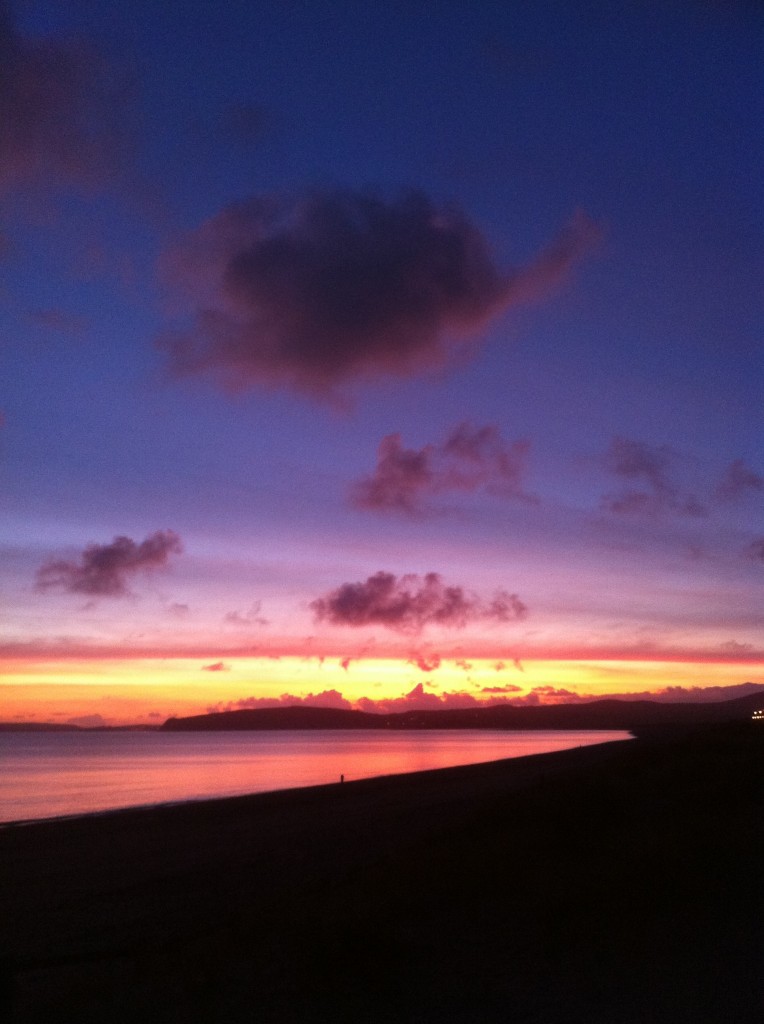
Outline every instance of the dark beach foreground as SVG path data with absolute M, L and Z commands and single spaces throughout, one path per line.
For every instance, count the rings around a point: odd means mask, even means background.
M 764 1017 L 764 725 L 741 723 L 483 765 L 285 792 L 0 829 L 0 1019 L 16 1022 L 192 1021 L 517 1022 L 540 1024 L 606 1024 L 761 1021 Z

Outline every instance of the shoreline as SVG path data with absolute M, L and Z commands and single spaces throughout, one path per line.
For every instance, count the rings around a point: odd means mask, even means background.
M 327 778 L 327 772 L 316 773 L 316 781 L 299 781 L 296 785 L 292 782 L 272 788 L 262 788 L 248 789 L 228 786 L 228 792 L 196 795 L 190 787 L 185 793 L 167 795 L 166 799 L 150 800 L 132 803 L 109 804 L 107 794 L 99 801 L 90 801 L 91 807 L 78 809 L 72 808 L 72 800 L 48 799 L 48 803 L 54 808 L 57 804 L 61 809 L 46 814 L 0 820 L 0 831 L 6 828 L 27 826 L 37 822 L 70 820 L 79 817 L 110 814 L 133 809 L 149 809 L 185 803 L 196 803 L 216 799 L 228 799 L 268 792 L 281 792 L 297 788 L 311 788 L 323 785 L 333 785 L 340 775 L 331 779 Z M 633 733 L 628 730 L 593 729 L 589 730 L 489 730 L 458 730 L 480 737 L 481 741 L 499 736 L 504 739 L 515 737 L 532 737 L 536 740 L 552 735 L 559 741 L 571 742 L 570 746 L 560 747 L 561 750 L 572 749 L 579 745 L 598 745 L 604 742 L 622 741 L 633 737 Z M 379 773 L 364 774 L 363 757 L 356 767 L 360 774 L 342 774 L 346 782 L 380 777 Z M 479 758 L 482 747 L 470 752 L 480 759 L 441 767 L 463 767 L 489 762 Z M 343 730 L 324 730 L 321 734 L 333 739 L 336 733 L 344 740 L 349 734 L 356 735 L 355 731 Z M 532 755 L 520 752 L 491 758 L 491 760 L 508 760 Z M 383 773 L 387 775 L 411 774 L 415 772 L 393 771 Z M 359 730 L 357 734 L 366 739 L 370 734 L 369 730 Z M 432 729 L 422 733 L 429 741 L 433 735 Z M 194 742 L 198 733 L 185 734 Z M 318 735 L 314 730 L 307 734 L 312 740 Z M 444 734 L 451 738 L 454 730 L 444 730 Z M 587 742 L 580 744 L 574 741 L 583 736 Z M 435 765 L 433 769 L 419 768 L 417 772 L 436 770 Z M 604 738 L 590 740 L 600 732 Z M 417 737 L 419 733 L 409 732 L 408 737 Z M 117 796 L 122 797 L 124 793 L 122 789 L 117 791 Z M 155 771 L 149 762 L 148 771 Z M 302 735 L 289 732 L 288 736 Z M 397 740 L 400 733 L 396 733 L 393 739 Z M 223 733 L 227 738 L 232 733 Z M 222 733 L 212 733 L 218 737 Z M 267 732 L 269 738 L 274 734 Z M 340 752 L 338 756 L 345 756 Z
M 0 959 L 5 980 L 5 1017 L 13 1022 L 166 1019 L 188 1021 L 436 1020 L 451 1021 L 519 1019 L 546 1024 L 579 1019 L 567 1011 L 580 1002 L 582 1020 L 632 1022 L 611 1005 L 627 990 L 645 1020 L 645 998 L 668 1000 L 667 983 L 654 978 L 644 991 L 644 947 L 664 947 L 679 907 L 687 922 L 678 948 L 663 949 L 686 1000 L 695 984 L 704 992 L 708 925 L 727 943 L 727 970 L 736 975 L 761 954 L 752 937 L 761 918 L 752 904 L 764 842 L 760 842 L 762 743 L 724 735 L 712 741 L 683 738 L 608 743 L 493 762 L 260 794 L 44 821 L 0 831 Z M 730 881 L 742 889 L 708 904 L 724 862 L 730 861 Z M 759 997 L 762 984 L 748 980 L 738 994 L 744 1001 Z M 608 991 L 601 1012 L 591 1005 L 592 988 L 602 983 Z M 676 893 L 664 887 L 677 871 Z M 707 1020 L 701 1004 L 693 1019 Z
M 277 789 L 259 790 L 238 794 L 184 798 L 141 804 L 136 804 L 34 818 L 16 819 L 0 822 L 0 835 L 5 829 L 25 828 L 31 826 L 72 822 L 82 819 L 97 819 L 136 812 L 141 813 L 164 810 L 179 807 L 196 807 L 207 804 L 226 804 L 230 802 L 291 793 L 309 792 L 315 790 L 331 790 L 340 785 L 352 786 L 376 780 L 395 780 L 429 775 L 435 773 L 456 771 L 460 769 L 472 769 L 488 765 L 503 764 L 533 758 L 550 758 L 570 751 L 619 743 L 637 739 L 631 732 L 628 737 L 604 740 L 600 742 L 539 753 L 516 755 L 511 757 L 405 772 L 395 772 L 348 779 L 343 776 L 341 781 L 325 782 L 302 786 L 289 786 Z

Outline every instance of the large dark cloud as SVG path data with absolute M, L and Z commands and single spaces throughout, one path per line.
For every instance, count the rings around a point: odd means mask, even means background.
M 488 603 L 458 586 L 446 586 L 438 573 L 429 573 L 422 577 L 412 574 L 401 576 L 379 571 L 364 582 L 343 584 L 328 594 L 312 602 L 310 606 L 317 620 L 337 625 L 360 626 L 379 625 L 405 633 L 417 633 L 427 626 L 461 627 L 478 620 L 507 622 L 523 618 L 528 610 L 515 594 L 499 591 Z
M 0 0 L 0 192 L 42 182 L 73 183 L 87 186 L 103 182 L 117 165 L 118 139 L 121 133 L 117 111 L 120 88 L 113 73 L 92 47 L 77 41 L 23 39 L 15 29 L 7 0 Z
M 163 273 L 171 285 L 188 296 L 193 326 L 165 334 L 159 342 L 169 353 L 172 369 L 178 373 L 210 372 L 235 389 L 257 384 L 295 387 L 313 394 L 333 394 L 340 384 L 381 374 L 403 376 L 447 363 L 458 343 L 479 333 L 493 317 L 515 302 L 533 300 L 562 277 L 590 242 L 594 229 L 584 217 L 577 220 L 533 264 L 519 271 L 499 268 L 482 233 L 456 207 L 437 207 L 421 192 L 411 191 L 389 201 L 365 192 L 317 191 L 290 202 L 263 196 L 226 208 L 164 256 Z
M 523 491 L 522 483 L 529 446 L 527 440 L 506 444 L 495 426 L 475 427 L 467 422 L 456 427 L 442 445 L 429 444 L 417 451 L 403 448 L 400 434 L 396 433 L 385 436 L 379 446 L 377 465 L 373 474 L 354 485 L 350 493 L 351 503 L 361 509 L 418 515 L 430 511 L 429 498 L 448 492 L 470 492 L 483 489 L 510 497 L 535 500 Z
M 640 441 L 618 437 L 613 440 L 603 460 L 606 470 L 628 485 L 621 491 L 604 496 L 602 504 L 608 511 L 620 514 L 649 514 L 670 513 L 691 516 L 702 516 L 706 514 L 706 508 L 694 495 L 684 492 L 678 481 L 678 471 L 681 460 L 678 454 L 667 445 L 653 445 Z
M 158 568 L 167 564 L 170 555 L 182 552 L 181 539 L 171 530 L 155 532 L 139 543 L 125 536 L 117 536 L 109 545 L 92 544 L 85 548 L 79 562 L 52 560 L 44 564 L 37 572 L 37 588 L 43 591 L 58 587 L 65 592 L 83 594 L 96 597 L 119 597 L 128 595 L 127 577 L 139 571 Z

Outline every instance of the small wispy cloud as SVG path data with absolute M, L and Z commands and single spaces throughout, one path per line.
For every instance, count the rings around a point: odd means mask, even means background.
M 458 425 L 441 444 L 429 444 L 418 450 L 404 449 L 399 433 L 389 434 L 381 441 L 374 473 L 353 485 L 350 492 L 351 504 L 360 509 L 386 513 L 402 513 L 412 516 L 423 515 L 432 510 L 432 499 L 442 494 L 481 491 L 526 501 L 538 501 L 524 490 L 523 481 L 530 444 L 524 440 L 506 443 L 494 425 L 478 427 L 465 422 Z
M 764 492 L 764 477 L 752 469 L 741 459 L 737 459 L 729 465 L 715 490 L 715 495 L 725 501 L 738 501 L 751 494 Z
M 707 514 L 706 506 L 692 494 L 684 492 L 678 481 L 678 468 L 681 463 L 680 455 L 668 445 L 654 445 L 617 436 L 612 442 L 602 461 L 604 468 L 612 475 L 629 485 L 617 492 L 604 495 L 601 503 L 603 508 L 612 513 L 622 515 L 655 515 L 669 513 L 686 516 L 701 517 Z
M 52 560 L 45 563 L 37 572 L 37 589 L 43 591 L 58 589 L 71 593 L 88 595 L 94 597 L 121 597 L 130 594 L 126 580 L 136 572 L 164 567 L 172 554 L 179 554 L 183 551 L 180 539 L 172 530 L 154 532 L 139 544 L 127 536 L 118 536 L 109 544 L 91 544 L 85 548 L 78 562 L 66 560 Z
M 269 620 L 261 615 L 261 601 L 255 601 L 246 612 L 241 612 L 236 610 L 226 613 L 223 620 L 226 624 L 239 627 L 264 626 L 269 625 Z

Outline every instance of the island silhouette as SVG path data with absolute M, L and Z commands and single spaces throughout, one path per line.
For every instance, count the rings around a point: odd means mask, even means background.
M 164 722 L 160 729 L 167 731 L 183 731 L 341 729 L 397 729 L 401 730 L 458 729 L 630 730 L 654 726 L 694 725 L 749 720 L 762 703 L 762 694 L 755 693 L 728 700 L 713 702 L 662 702 L 650 700 L 635 701 L 611 699 L 571 704 L 524 706 L 501 704 L 480 708 L 419 710 L 390 713 L 379 713 L 321 707 L 291 706 L 223 711 L 185 717 L 173 717 Z

